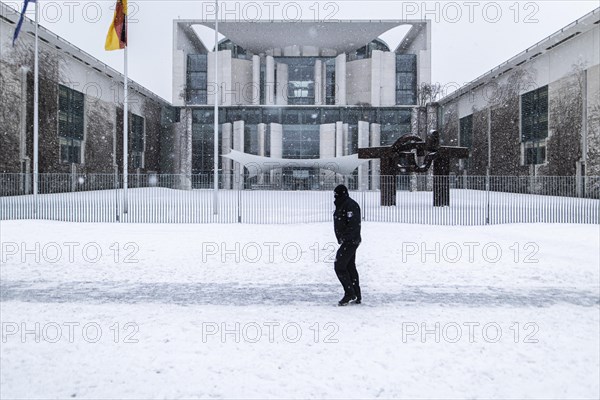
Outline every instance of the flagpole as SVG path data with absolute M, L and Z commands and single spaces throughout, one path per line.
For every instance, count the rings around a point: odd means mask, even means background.
M 39 122 L 39 109 L 38 105 L 39 91 L 39 81 L 38 72 L 39 68 L 38 51 L 38 36 L 39 14 L 39 2 L 36 2 L 35 9 L 35 32 L 34 55 L 34 85 L 33 130 L 33 188 L 35 210 L 34 211 L 37 215 L 38 211 L 38 182 L 39 174 L 38 165 L 39 161 L 38 156 Z
M 215 0 L 215 49 L 214 47 L 215 55 L 215 80 L 216 86 L 214 106 L 214 155 L 213 178 L 214 182 L 213 211 L 214 215 L 217 215 L 219 210 L 218 203 L 219 199 L 218 194 L 219 181 L 218 168 L 219 155 L 218 154 L 218 108 L 219 96 L 218 61 L 218 0 Z
M 126 45 L 124 51 L 124 91 L 123 126 L 123 213 L 128 214 L 128 50 Z

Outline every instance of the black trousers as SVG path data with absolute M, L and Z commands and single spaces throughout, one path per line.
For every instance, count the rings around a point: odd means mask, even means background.
M 350 243 L 343 243 L 337 251 L 334 267 L 335 272 L 344 289 L 345 295 L 356 295 L 360 300 L 361 296 L 359 282 L 359 276 L 356 267 L 355 259 L 356 257 L 356 252 L 359 245 L 357 245 Z

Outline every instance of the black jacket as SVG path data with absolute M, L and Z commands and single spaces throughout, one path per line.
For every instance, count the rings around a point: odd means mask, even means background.
M 348 195 L 344 198 L 340 199 L 336 199 L 336 209 L 334 213 L 334 230 L 338 243 L 350 242 L 357 245 L 361 243 L 361 237 L 360 233 L 361 229 L 361 211 L 359 205 L 352 199 Z

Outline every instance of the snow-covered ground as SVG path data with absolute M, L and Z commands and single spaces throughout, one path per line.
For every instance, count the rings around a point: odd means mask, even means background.
M 46 221 L 2 221 L 0 227 L 2 251 L 0 267 L 2 340 L 0 344 L 0 381 L 2 398 L 481 398 L 598 398 L 600 394 L 600 262 L 598 225 L 531 224 L 466 227 L 365 223 L 356 261 L 362 281 L 364 304 L 336 307 L 342 292 L 333 271 L 332 256 L 335 249 L 331 223 L 274 225 L 214 224 L 193 225 L 129 224 L 81 224 Z

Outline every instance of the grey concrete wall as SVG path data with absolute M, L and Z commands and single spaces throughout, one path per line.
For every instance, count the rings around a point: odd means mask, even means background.
M 370 136 L 369 127 L 369 123 L 365 121 L 358 121 L 358 147 L 360 148 L 369 147 L 369 140 Z M 369 163 L 361 164 L 358 168 L 358 186 L 359 190 L 368 190 L 369 176 Z
M 587 132 L 585 133 L 586 149 L 585 159 L 586 165 L 586 175 L 593 176 L 600 176 L 600 65 L 595 65 L 588 70 L 587 77 L 586 103 L 587 103 L 586 117 L 587 123 L 586 122 Z
M 218 65 L 219 71 L 218 82 L 216 81 L 216 77 L 214 64 L 215 60 L 215 53 L 213 52 L 208 53 L 207 62 L 208 62 L 207 75 L 207 104 L 214 104 L 218 86 L 220 89 L 220 102 L 217 104 L 227 106 L 231 105 L 233 100 L 235 91 L 232 82 L 232 58 L 230 50 L 223 50 L 218 52 Z
M 335 81 L 336 85 L 335 102 L 336 105 L 347 105 L 347 71 L 346 54 L 341 54 L 336 57 L 335 66 Z
M 371 79 L 372 73 L 372 59 L 365 59 L 352 61 L 346 63 L 346 84 L 347 104 L 350 105 L 362 105 L 360 104 L 371 105 L 372 100 L 371 95 L 372 83 Z
M 233 126 L 233 133 L 232 137 L 233 149 L 244 153 L 244 121 L 234 121 Z M 242 189 L 244 180 L 243 173 L 244 175 L 244 168 L 237 162 L 233 162 L 233 169 L 234 170 L 233 177 L 234 180 L 233 185 L 233 189 Z
M 228 154 L 232 149 L 232 123 L 223 123 L 221 130 L 222 150 L 222 154 Z M 231 173 L 233 169 L 233 160 L 225 157 L 221 157 L 222 161 L 222 169 L 224 176 L 224 181 L 223 185 L 225 189 L 232 189 L 231 182 L 232 180 Z
M 232 94 L 231 103 L 233 105 L 250 105 L 253 101 L 253 62 L 248 60 L 236 59 L 231 59 L 232 85 L 231 96 Z
M 378 190 L 380 186 L 380 167 L 381 161 L 378 159 L 370 161 L 371 169 L 371 190 Z M 381 144 L 381 128 L 380 124 L 372 123 L 371 126 L 370 147 L 379 147 Z
M 288 101 L 288 95 L 287 91 L 288 87 L 288 65 L 284 63 L 277 63 L 276 86 L 276 92 L 275 101 L 277 105 L 287 105 Z

